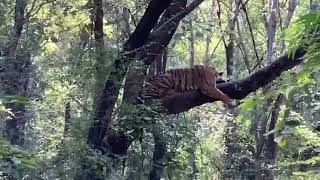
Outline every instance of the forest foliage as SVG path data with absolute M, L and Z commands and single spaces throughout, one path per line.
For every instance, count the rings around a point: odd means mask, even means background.
M 257 179 L 319 179 L 320 153 L 320 2 L 316 0 L 205 0 L 181 1 L 177 4 L 171 3 L 178 1 L 140 0 L 95 1 L 81 0 L 2 0 L 0 4 L 0 130 L 0 179 L 161 179 Z M 230 79 L 229 83 L 236 83 L 278 60 L 284 56 L 298 62 L 271 82 L 240 100 L 233 100 L 237 104 L 236 113 L 229 113 L 220 102 L 207 103 L 178 114 L 165 114 L 158 100 L 152 104 L 134 104 L 131 97 L 142 86 L 144 74 L 153 75 L 165 69 L 190 67 L 196 64 L 210 65 L 225 73 L 224 78 Z M 131 39 L 150 6 L 160 2 L 161 7 L 149 13 L 153 15 L 160 12 L 149 32 L 138 40 Z M 303 51 L 303 60 L 295 59 L 295 55 Z M 180 13 L 176 5 L 184 8 Z M 151 65 L 145 59 L 154 61 Z M 166 15 L 173 17 L 165 20 Z M 259 83 L 252 81 L 252 86 Z M 109 103 L 114 100 L 113 106 Z

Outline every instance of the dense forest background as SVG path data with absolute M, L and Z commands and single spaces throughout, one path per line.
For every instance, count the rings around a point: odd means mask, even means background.
M 0 179 L 126 179 L 130 180 L 159 179 L 320 179 L 320 39 L 320 0 L 172 0 L 109 0 L 0 0 Z M 179 94 L 165 101 L 153 100 L 144 104 L 138 103 L 136 98 L 143 87 L 146 78 L 163 72 L 167 69 L 191 67 L 197 64 L 211 65 L 224 72 L 224 78 L 231 81 L 218 84 L 218 88 L 230 96 L 237 105 L 236 112 L 232 114 L 224 108 L 222 103 L 193 91 Z

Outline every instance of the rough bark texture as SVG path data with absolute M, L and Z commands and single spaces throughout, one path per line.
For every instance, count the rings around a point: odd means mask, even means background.
M 288 54 L 281 57 L 269 65 L 253 73 L 247 77 L 239 80 L 226 82 L 226 83 L 217 84 L 217 88 L 226 94 L 232 99 L 242 99 L 251 93 L 262 87 L 276 78 L 281 75 L 281 73 L 289 69 L 302 62 L 302 57 L 306 52 L 299 48 L 293 56 L 288 56 Z M 205 103 L 217 101 L 218 100 L 206 96 L 197 91 L 189 91 L 191 92 L 178 93 L 170 97 L 163 100 L 163 106 L 167 109 L 167 113 L 170 114 L 180 113 L 188 110 L 196 106 L 201 105 Z
M 4 51 L 4 61 L 1 62 L 0 67 L 1 70 L 0 75 L 0 89 L 5 95 L 12 96 L 21 96 L 28 97 L 28 87 L 30 75 L 31 67 L 31 55 L 27 52 L 23 52 L 19 51 L 19 42 L 25 21 L 25 9 L 27 4 L 27 0 L 16 0 L 15 7 L 14 27 Z M 14 116 L 6 122 L 6 135 L 11 144 L 24 145 L 24 131 L 25 125 L 28 119 L 26 112 L 26 107 L 24 104 L 14 103 L 10 103 L 5 105 L 11 109 Z

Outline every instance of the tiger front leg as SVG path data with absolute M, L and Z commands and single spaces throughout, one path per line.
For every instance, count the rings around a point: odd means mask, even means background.
M 205 95 L 219 100 L 223 102 L 226 108 L 231 111 L 234 112 L 234 110 L 235 106 L 232 104 L 232 100 L 230 99 L 228 95 L 224 94 L 223 92 L 216 88 L 211 88 L 207 89 L 201 88 L 201 93 Z

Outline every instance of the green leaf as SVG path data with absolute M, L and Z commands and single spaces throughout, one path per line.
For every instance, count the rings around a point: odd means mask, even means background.
M 285 124 L 287 126 L 295 127 L 296 126 L 300 125 L 300 121 L 298 120 L 288 120 L 290 121 L 286 121 Z
M 280 148 L 284 148 L 287 142 L 283 137 L 284 136 L 278 136 L 274 138 L 274 142 L 276 142 Z
M 33 169 L 36 168 L 37 168 L 37 163 L 33 160 L 26 159 L 22 159 L 21 162 L 22 166 Z
M 7 98 L 12 99 L 8 102 L 13 103 L 26 104 L 30 104 L 31 102 L 29 99 L 29 98 L 22 96 L 10 96 Z

